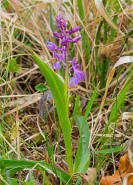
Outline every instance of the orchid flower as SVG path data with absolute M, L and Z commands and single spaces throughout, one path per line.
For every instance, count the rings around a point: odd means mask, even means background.
M 58 38 L 60 42 L 59 42 L 61 47 L 59 47 L 55 44 L 51 42 L 48 41 L 47 43 L 47 47 L 52 53 L 53 51 L 54 57 L 56 61 L 53 65 L 53 69 L 58 70 L 58 72 L 61 68 L 61 63 L 64 67 L 65 68 L 68 63 L 66 61 L 66 54 L 69 43 L 76 43 L 83 37 L 79 36 L 75 37 L 76 38 L 71 38 L 71 34 L 76 32 L 80 30 L 82 28 L 78 26 L 70 30 L 67 30 L 67 24 L 65 20 L 61 14 L 59 14 L 59 17 L 55 17 L 55 18 L 57 22 L 58 27 L 61 33 L 55 32 L 53 32 L 53 35 L 57 38 Z M 77 85 L 79 82 L 84 81 L 85 77 L 85 74 L 80 69 L 79 70 L 80 66 L 79 64 L 76 64 L 76 57 L 74 57 L 71 62 L 72 67 L 70 68 L 73 69 L 73 75 L 74 76 L 70 77 L 69 85 L 72 86 Z M 69 71 L 71 71 L 70 69 Z
M 78 64 L 76 64 L 76 58 L 75 56 L 72 60 L 72 63 L 73 75 L 74 76 L 70 77 L 70 81 L 69 82 L 70 86 L 74 86 L 81 82 L 82 81 L 84 81 L 85 77 L 85 76 L 84 72 L 79 69 L 80 65 Z

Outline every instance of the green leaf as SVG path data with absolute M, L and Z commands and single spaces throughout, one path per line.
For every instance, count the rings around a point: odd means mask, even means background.
M 66 154 L 66 158 L 68 166 L 69 172 L 72 173 L 73 169 L 73 162 L 72 153 L 71 134 L 71 125 L 69 120 L 68 107 L 68 96 L 66 92 L 64 83 L 62 79 L 44 62 L 32 51 L 31 52 L 31 53 L 36 63 L 39 67 L 42 74 L 45 78 L 49 88 L 50 89 L 54 99 L 58 115 L 61 128 L 63 133 L 65 144 Z
M 97 153 L 102 154 L 112 153 L 122 151 L 123 149 L 123 147 L 114 147 L 116 148 L 111 148 L 102 150 L 98 150 Z
M 35 87 L 36 90 L 40 92 L 44 92 L 48 90 L 48 88 L 43 85 L 45 84 L 41 83 L 39 85 L 38 83 Z
M 6 10 L 9 6 L 9 2 L 6 0 L 3 2 L 3 6 Z
M 122 105 L 124 102 L 126 94 L 128 91 L 133 81 L 129 81 L 124 87 L 118 95 L 117 99 L 115 103 L 112 107 L 108 122 L 107 123 L 103 132 L 102 136 L 101 136 L 97 145 L 96 148 L 98 148 L 99 144 L 104 141 L 108 139 L 104 139 L 103 140 L 104 134 L 107 134 L 108 132 L 109 126 L 111 122 L 113 122 L 117 121 L 117 120 L 119 116 L 119 110 L 120 110 Z
M 82 35 L 82 43 L 85 54 L 86 59 L 87 58 L 90 58 L 90 52 L 91 52 L 90 48 L 90 44 L 88 36 L 86 32 L 84 30 L 81 35 Z M 85 27 L 87 23 L 86 23 L 84 19 L 85 15 L 84 16 L 83 2 L 82 0 L 78 0 L 77 3 L 78 7 L 79 15 Z
M 108 124 L 113 121 L 116 121 L 119 115 L 119 110 L 120 110 L 122 105 L 124 102 L 126 94 L 128 91 L 130 87 L 133 82 L 133 81 L 129 81 L 124 87 L 121 91 L 117 98 L 116 102 L 113 106 L 111 110 L 110 116 L 109 119 Z
M 0 164 L 1 174 L 5 176 L 5 175 L 8 176 L 13 177 L 16 173 L 17 172 L 26 168 L 32 169 L 34 166 L 34 168 L 39 170 L 46 171 L 51 174 L 54 174 L 55 175 L 53 171 L 52 172 L 52 168 L 51 165 L 50 165 L 43 161 L 32 161 L 16 160 L 5 160 L 1 158 L 0 160 Z M 59 168 L 57 166 L 56 168 L 57 176 L 60 177 L 60 173 L 61 174 L 63 182 L 66 183 L 68 182 L 71 177 L 65 172 Z
M 77 116 L 76 118 L 76 122 L 79 128 L 80 136 L 78 147 L 77 154 L 76 152 L 75 165 L 74 172 L 80 172 L 85 173 L 87 171 L 89 164 L 90 154 L 89 145 L 90 133 L 87 121 L 85 120 L 83 116 Z
M 30 182 L 31 181 L 26 181 L 23 185 L 36 185 Z
M 13 178 L 10 178 L 8 183 L 12 185 L 19 185 L 19 181 L 21 184 L 21 180 Z
M 85 116 L 84 114 L 84 119 L 88 119 L 87 118 L 90 112 L 94 101 L 97 95 L 98 87 L 99 89 L 99 83 L 95 88 L 90 100 L 87 105 L 86 107 Z
M 110 42 L 113 42 L 115 38 L 116 30 L 113 28 L 111 28 L 110 35 Z M 116 26 L 117 24 L 118 16 L 116 15 L 115 17 L 114 15 L 113 22 Z
M 87 170 L 89 166 L 90 154 L 89 145 L 90 133 L 87 121 L 86 120 L 91 110 L 92 106 L 93 103 L 97 95 L 97 91 L 99 86 L 99 83 L 95 88 L 90 100 L 87 105 L 86 108 L 85 115 L 81 117 L 77 116 L 74 118 L 76 118 L 76 122 L 79 128 L 80 136 L 78 147 L 78 148 L 75 160 L 75 165 L 74 172 L 80 172 L 85 173 Z M 79 103 L 79 102 L 80 101 L 76 102 Z
M 82 0 L 78 0 L 77 2 L 78 4 L 78 8 L 80 17 L 83 22 L 84 20 L 84 12 L 82 2 Z
M 49 16 L 50 20 L 49 18 L 50 23 L 50 27 L 53 33 L 54 31 L 54 27 L 52 13 L 52 7 L 50 3 L 49 8 Z
M 72 116 L 71 124 L 72 126 L 75 116 L 79 115 L 78 114 L 80 105 L 80 97 L 78 96 L 75 101 L 75 104 Z
M 18 66 L 16 60 L 17 59 L 12 58 L 9 62 L 9 72 L 19 72 L 21 69 L 22 68 Z
M 25 182 L 23 185 L 35 185 L 34 181 L 34 177 L 32 173 L 30 171 L 30 180 Z

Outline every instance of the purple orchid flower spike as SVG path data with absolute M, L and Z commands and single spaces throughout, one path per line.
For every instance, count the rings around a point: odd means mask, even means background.
M 62 65 L 64 68 L 68 65 L 68 62 L 66 60 L 66 54 L 69 43 L 76 43 L 83 37 L 79 36 L 74 38 L 71 38 L 71 35 L 76 32 L 80 30 L 82 28 L 78 26 L 70 30 L 67 30 L 67 24 L 62 15 L 60 13 L 59 16 L 55 18 L 57 22 L 58 27 L 61 33 L 55 32 L 53 32 L 53 35 L 60 40 L 59 41 L 61 47 L 59 47 L 55 44 L 51 42 L 48 42 L 47 45 L 48 49 L 53 52 L 54 56 L 54 57 L 56 61 L 53 65 L 53 69 L 57 70 L 61 70 L 60 69 Z M 80 66 L 79 64 L 76 64 L 76 57 L 74 57 L 71 62 L 72 66 L 70 70 L 70 72 L 72 68 L 73 72 L 73 76 L 71 77 L 69 82 L 70 86 L 74 86 L 76 85 L 85 79 L 85 74 L 80 69 L 79 70 Z
M 80 65 L 78 64 L 76 64 L 76 58 L 75 56 L 72 60 L 72 66 L 73 72 L 73 76 L 71 77 L 69 82 L 70 86 L 74 86 L 81 82 L 82 81 L 84 81 L 85 77 L 85 76 L 84 72 L 79 69 Z

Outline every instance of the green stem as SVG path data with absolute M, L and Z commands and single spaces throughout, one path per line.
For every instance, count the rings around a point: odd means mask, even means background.
M 65 101 L 66 107 L 65 105 L 67 114 L 66 119 L 66 123 L 68 131 L 65 130 L 67 129 L 63 129 L 64 127 L 62 129 L 65 143 L 66 153 L 66 157 L 68 165 L 68 169 L 71 174 L 73 173 L 73 163 L 72 150 L 71 135 L 71 124 L 69 120 L 69 103 L 68 88 L 68 78 L 69 80 L 68 71 L 68 66 L 66 66 L 65 77 L 64 89 L 65 99 L 66 103 Z

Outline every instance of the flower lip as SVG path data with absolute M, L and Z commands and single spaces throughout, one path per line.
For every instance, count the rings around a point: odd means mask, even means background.
M 84 81 L 85 77 L 85 76 L 84 72 L 79 69 L 75 69 L 74 72 L 73 76 L 71 77 L 69 82 L 70 84 L 70 86 L 74 86 L 81 82 L 82 81 Z
M 73 39 L 72 40 L 73 43 L 75 43 L 79 41 L 81 39 L 82 39 L 81 35 L 80 37 L 76 37 Z
M 47 43 L 47 48 L 52 51 L 55 51 L 57 48 L 56 44 L 53 43 L 49 41 Z
M 60 33 L 56 32 L 53 32 L 53 35 L 58 38 L 63 38 L 63 37 Z
M 74 33 L 80 30 L 82 28 L 78 26 L 76 27 L 71 30 L 68 30 L 65 32 L 69 34 Z
M 82 28 L 78 26 L 72 29 L 72 31 L 73 33 L 78 31 Z
M 70 86 L 74 86 L 81 82 L 82 81 L 84 81 L 85 77 L 85 76 L 84 72 L 79 69 L 80 65 L 78 64 L 76 64 L 76 57 L 73 57 L 72 61 L 70 62 L 72 63 L 73 75 L 70 79 L 69 84 L 70 82 Z
M 54 69 L 59 71 L 61 67 L 60 64 L 60 62 L 55 62 L 53 65 L 53 67 Z
M 65 58 L 60 54 L 58 54 L 55 50 L 54 54 L 54 58 L 60 61 L 61 61 Z
M 76 57 L 73 57 L 72 62 L 72 66 L 73 68 L 76 64 Z
M 67 30 L 66 33 L 71 34 L 72 32 L 72 30 Z

